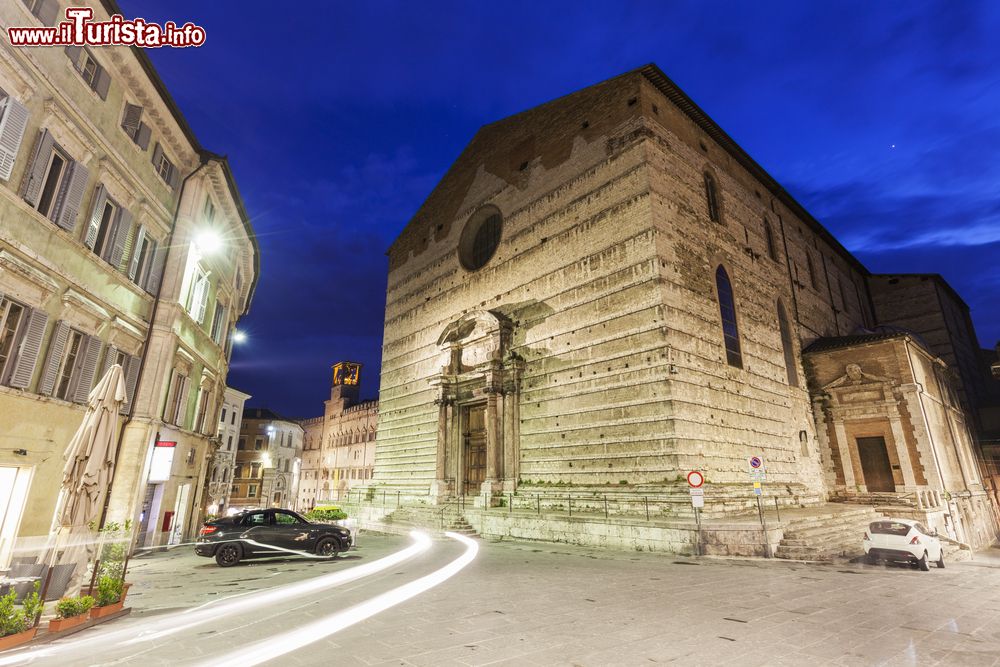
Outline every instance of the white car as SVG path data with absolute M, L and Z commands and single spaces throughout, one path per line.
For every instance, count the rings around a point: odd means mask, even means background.
M 906 562 L 917 565 L 923 571 L 929 570 L 929 562 L 935 562 L 938 568 L 945 568 L 943 548 L 935 530 L 929 530 L 916 521 L 908 519 L 896 519 L 891 518 L 871 522 L 863 538 L 863 546 L 868 562 L 873 564 L 882 561 Z

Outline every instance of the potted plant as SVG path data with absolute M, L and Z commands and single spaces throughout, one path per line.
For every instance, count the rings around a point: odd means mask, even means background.
M 123 609 L 125 593 L 125 586 L 122 580 L 110 575 L 102 575 L 98 581 L 97 593 L 95 606 L 90 609 L 90 618 L 95 619 L 113 614 Z
M 17 593 L 13 590 L 0 598 L 0 651 L 15 647 L 33 639 L 37 631 L 37 620 L 42 610 L 43 605 L 38 592 L 40 586 L 39 582 L 35 582 L 33 593 L 25 596 L 20 607 L 16 606 Z
M 84 623 L 88 618 L 88 613 L 95 604 L 95 599 L 87 594 L 76 598 L 64 598 L 58 601 L 56 605 L 57 617 L 49 621 L 48 632 L 60 632 Z

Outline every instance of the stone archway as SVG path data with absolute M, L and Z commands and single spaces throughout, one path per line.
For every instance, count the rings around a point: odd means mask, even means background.
M 438 392 L 435 402 L 439 409 L 436 454 L 436 473 L 431 492 L 439 500 L 451 496 L 508 493 L 516 489 L 518 473 L 520 380 L 525 362 L 509 350 L 514 325 L 507 317 L 491 311 L 476 311 L 449 323 L 437 340 L 442 362 L 441 371 L 432 381 Z

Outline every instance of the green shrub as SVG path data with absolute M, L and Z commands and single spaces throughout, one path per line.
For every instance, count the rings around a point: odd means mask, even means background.
M 325 505 L 316 507 L 306 514 L 306 518 L 310 521 L 335 521 L 345 519 L 349 516 L 340 508 L 332 505 Z
M 16 605 L 17 592 L 13 590 L 0 598 L 0 637 L 19 633 L 34 627 L 43 605 L 39 595 L 40 582 L 35 581 L 33 592 L 23 598 L 20 609 Z
M 94 598 L 88 595 L 75 598 L 63 598 L 56 603 L 57 618 L 70 618 L 86 614 L 95 604 Z
M 123 592 L 123 581 L 119 578 L 107 575 L 103 575 L 99 578 L 96 603 L 98 607 L 111 605 L 116 603 L 121 599 Z

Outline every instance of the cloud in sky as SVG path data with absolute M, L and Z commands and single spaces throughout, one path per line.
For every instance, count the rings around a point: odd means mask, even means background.
M 294 415 L 319 414 L 329 386 L 329 363 L 348 357 L 367 365 L 361 393 L 374 397 L 378 386 L 387 248 L 479 126 L 654 61 L 874 272 L 941 272 L 970 304 L 984 345 L 1000 339 L 996 310 L 1000 175 L 1000 69 L 1000 2 L 831 2 L 552 2 L 304 3 L 284 11 L 254 11 L 254 3 L 122 0 L 125 13 L 153 20 L 195 21 L 208 29 L 206 46 L 182 51 L 158 50 L 150 54 L 206 148 L 228 154 L 261 241 L 263 277 L 246 327 L 252 341 L 235 355 L 231 383 L 255 395 L 252 402 Z

